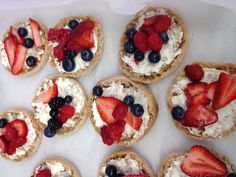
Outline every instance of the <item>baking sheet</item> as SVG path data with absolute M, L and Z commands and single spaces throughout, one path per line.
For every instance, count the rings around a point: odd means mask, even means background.
M 199 1 L 187 0 L 180 0 L 176 1 L 170 0 L 151 1 L 149 4 L 171 8 L 181 15 L 184 19 L 188 28 L 190 40 L 190 46 L 185 59 L 177 71 L 158 83 L 149 85 L 159 104 L 160 109 L 156 123 L 148 134 L 132 148 L 143 155 L 149 162 L 154 171 L 157 172 L 161 161 L 165 156 L 172 152 L 182 151 L 192 145 L 196 144 L 200 144 L 214 147 L 231 158 L 232 162 L 236 165 L 236 133 L 235 133 L 223 140 L 204 142 L 194 140 L 187 137 L 181 132 L 175 128 L 167 109 L 165 98 L 166 92 L 169 85 L 174 78 L 181 67 L 195 59 L 200 59 L 215 62 L 229 62 L 236 63 L 236 13 L 227 9 L 203 3 Z M 85 0 L 71 4 L 60 6 L 51 6 L 42 8 L 0 11 L 0 19 L 1 25 L 0 32 L 1 36 L 10 25 L 16 21 L 25 19 L 31 17 L 36 19 L 48 27 L 54 26 L 60 18 L 72 15 L 93 15 L 102 23 L 104 30 L 105 45 L 104 48 L 104 54 L 101 61 L 93 72 L 78 79 L 85 86 L 87 93 L 90 93 L 95 83 L 101 79 L 110 76 L 122 74 L 118 67 L 117 56 L 120 36 L 125 26 L 133 16 L 127 16 L 114 13 L 106 2 L 93 0 L 87 1 Z M 57 136 L 51 139 L 44 137 L 37 153 L 31 158 L 25 161 L 18 163 L 13 162 L 0 158 L 0 177 L 25 177 L 30 176 L 35 166 L 42 160 L 48 157 L 55 156 L 60 156 L 74 163 L 83 177 L 96 177 L 98 169 L 105 156 L 123 147 L 114 145 L 110 147 L 104 145 L 88 119 L 86 124 L 75 134 L 67 136 Z M 35 75 L 27 77 L 15 77 L 6 72 L 2 65 L 0 67 L 0 99 L 1 97 L 0 111 L 15 107 L 19 107 L 31 109 L 31 101 L 35 91 L 42 79 L 52 74 L 58 73 L 48 63 L 45 68 Z

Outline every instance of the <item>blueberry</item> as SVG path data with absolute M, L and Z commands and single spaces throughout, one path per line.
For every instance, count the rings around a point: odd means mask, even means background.
M 23 37 L 27 36 L 28 33 L 27 29 L 23 27 L 19 27 L 17 31 L 17 32 L 20 37 Z
M 108 165 L 105 170 L 106 175 L 109 177 L 114 177 L 115 176 L 117 172 L 117 168 L 113 165 Z
M 144 111 L 143 107 L 141 106 L 143 105 L 138 104 L 134 104 L 131 108 L 132 113 L 136 116 L 138 117 L 143 115 Z
M 65 71 L 70 72 L 74 70 L 75 68 L 75 62 L 73 58 L 65 58 L 62 62 L 62 66 Z
M 128 53 L 133 53 L 137 50 L 136 49 L 134 42 L 131 40 L 127 41 L 124 45 L 124 50 Z
M 130 95 L 129 95 L 125 96 L 125 98 L 123 100 L 123 101 L 126 105 L 131 106 L 134 104 L 134 97 Z
M 236 174 L 235 173 L 231 173 L 226 176 L 228 177 L 236 177 Z
M 33 56 L 29 56 L 28 58 L 27 56 L 26 63 L 29 67 L 31 67 L 36 66 L 37 62 L 37 58 Z
M 64 99 L 67 104 L 71 103 L 73 99 L 73 97 L 69 95 L 67 95 Z
M 158 63 L 160 61 L 161 57 L 159 53 L 155 51 L 152 51 L 148 56 L 149 61 L 152 63 Z
M 54 109 L 51 109 L 49 113 L 50 116 L 54 118 L 55 118 L 58 113 L 58 110 Z
M 34 43 L 33 39 L 29 38 L 25 38 L 23 42 L 24 46 L 27 48 L 32 48 L 34 44 Z
M 65 50 L 64 53 L 66 56 L 66 57 L 70 58 L 74 58 L 78 55 L 77 54 L 75 51 L 71 50 L 67 49 L 69 50 Z
M 135 60 L 140 62 L 140 61 L 144 60 L 144 54 L 141 52 L 137 50 L 137 51 L 134 52 L 134 58 Z
M 167 33 L 166 32 L 162 32 L 159 34 L 163 42 L 166 42 L 164 43 L 168 42 L 169 38 Z
M 68 26 L 72 29 L 73 29 L 80 23 L 76 20 L 74 19 L 70 21 L 69 20 Z
M 50 118 L 48 121 L 48 127 L 52 130 L 56 130 L 60 129 L 63 125 L 63 124 L 59 119 L 55 118 Z
M 52 109 L 57 110 L 60 108 L 65 104 L 65 100 L 61 97 L 55 97 L 51 99 L 48 104 L 50 105 L 48 106 Z
M 91 50 L 87 49 L 85 49 L 81 52 L 81 56 L 82 60 L 83 60 L 87 62 L 91 61 L 93 57 L 93 52 L 92 54 Z
M 95 86 L 93 89 L 93 95 L 98 96 L 102 96 L 103 92 L 103 91 L 102 87 L 98 86 Z
M 3 118 L 1 118 L 0 121 L 0 128 L 4 128 L 8 122 L 7 119 Z
M 56 130 L 52 130 L 48 127 L 47 126 L 44 130 L 44 135 L 49 138 L 54 136 L 56 134 Z
M 184 117 L 185 112 L 184 109 L 180 106 L 175 106 L 174 108 L 173 106 L 171 113 L 174 119 L 177 120 L 182 120 Z
M 117 175 L 116 173 L 114 177 L 121 177 L 125 176 L 125 175 L 121 173 L 117 173 Z
M 135 34 L 137 31 L 135 28 L 131 28 L 127 30 L 126 33 L 126 37 L 129 39 L 133 39 Z

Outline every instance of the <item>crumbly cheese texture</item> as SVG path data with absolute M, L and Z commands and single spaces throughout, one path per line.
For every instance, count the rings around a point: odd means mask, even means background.
M 123 140 L 131 138 L 136 138 L 134 139 L 141 137 L 144 133 L 147 127 L 150 116 L 148 109 L 148 100 L 144 91 L 138 89 L 133 87 L 128 87 L 128 88 L 121 84 L 115 83 L 117 82 L 112 82 L 109 87 L 104 87 L 103 90 L 103 96 L 112 97 L 116 98 L 120 100 L 123 100 L 125 96 L 130 95 L 134 96 L 135 104 L 138 103 L 142 105 L 144 109 L 144 113 L 141 117 L 143 121 L 139 131 L 137 131 L 134 129 L 128 124 L 125 125 L 124 131 L 122 135 L 121 140 Z M 95 125 L 99 128 L 104 127 L 102 126 L 107 125 L 102 119 L 97 109 L 96 102 L 97 101 L 94 101 L 92 107 L 93 116 L 95 121 Z
M 217 110 L 216 111 L 216 112 L 218 116 L 218 121 L 215 123 L 204 127 L 204 130 L 199 128 L 194 128 L 190 127 L 188 128 L 192 135 L 201 136 L 217 138 L 222 138 L 222 137 L 226 131 L 230 130 L 232 128 L 236 125 L 236 99 L 235 99 L 225 106 Z M 186 109 L 186 97 L 183 91 L 187 84 L 191 82 L 188 78 L 184 77 L 176 83 L 174 85 L 172 92 L 175 96 L 172 96 L 171 101 L 173 105 L 174 106 L 179 105 Z M 217 81 L 219 76 L 221 72 L 226 72 L 224 71 L 212 68 L 203 68 L 204 72 L 204 76 L 201 82 L 211 83 L 212 82 Z
M 174 17 L 170 17 L 172 18 L 172 23 L 168 31 L 167 32 L 169 39 L 169 40 L 165 45 L 164 43 L 160 51 L 161 58 L 159 62 L 154 64 L 152 63 L 148 60 L 148 56 L 151 51 L 149 50 L 145 53 L 145 57 L 143 61 L 139 62 L 138 66 L 134 61 L 134 54 L 127 54 L 122 57 L 122 60 L 132 68 L 133 72 L 149 76 L 153 73 L 161 73 L 163 68 L 168 67 L 179 54 L 181 54 L 181 50 L 180 45 L 182 42 L 183 35 L 184 35 L 182 30 L 181 27 L 176 24 L 175 21 Z M 168 15 L 165 9 L 160 8 L 159 10 L 158 8 L 158 12 L 154 11 L 150 11 L 140 17 L 136 24 L 136 29 L 138 30 L 142 25 L 144 21 L 144 19 L 152 16 L 159 15 Z
M 58 96 L 63 98 L 68 95 L 72 96 L 73 99 L 71 104 L 75 109 L 75 114 L 77 113 L 79 114 L 82 110 L 84 108 L 85 100 L 83 90 L 77 82 L 76 80 L 67 78 L 62 78 L 60 77 L 55 80 L 58 88 Z M 51 109 L 48 104 L 44 104 L 44 103 L 37 100 L 37 101 L 32 103 L 32 106 L 35 107 L 36 112 L 34 117 L 44 124 L 47 125 L 48 120 L 51 118 L 49 114 L 49 113 Z M 79 118 L 74 115 L 71 119 L 67 120 L 67 122 L 63 124 L 63 127 L 74 127 L 75 125 L 75 120 Z M 39 87 L 44 89 L 43 90 L 46 90 L 52 85 L 53 81 L 48 79 L 44 81 L 44 83 Z M 41 89 L 38 89 L 36 96 L 38 96 L 42 93 Z
M 27 125 L 28 128 L 27 141 L 24 145 L 16 149 L 16 152 L 14 154 L 10 155 L 5 154 L 8 158 L 13 159 L 13 160 L 19 158 L 19 156 L 22 156 L 26 154 L 34 143 L 36 138 L 36 130 L 35 130 L 31 121 L 29 117 L 28 117 L 24 114 L 22 112 L 16 113 L 13 114 L 13 113 L 8 112 L 6 117 L 5 118 L 9 121 L 7 122 L 11 122 L 16 119 L 24 120 Z M 1 136 L 1 132 L 0 130 L 0 134 Z M 1 152 L 1 148 L 0 150 Z

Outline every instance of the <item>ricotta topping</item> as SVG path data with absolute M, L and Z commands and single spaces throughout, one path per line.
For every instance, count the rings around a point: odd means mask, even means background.
M 149 63 L 148 56 L 151 51 L 150 50 L 145 53 L 145 57 L 143 61 L 139 62 L 138 66 L 134 61 L 134 54 L 127 54 L 122 57 L 122 60 L 126 63 L 132 68 L 133 72 L 146 75 L 148 76 L 152 74 L 153 73 L 160 73 L 162 70 L 164 68 L 171 64 L 177 55 L 181 54 L 181 50 L 180 45 L 182 41 L 183 36 L 183 32 L 180 26 L 177 25 L 174 20 L 175 20 L 174 17 L 170 17 L 172 18 L 172 23 L 168 31 L 167 32 L 169 39 L 167 43 L 163 45 L 161 50 L 160 51 L 161 59 L 158 63 L 154 64 L 150 62 Z M 155 15 L 168 15 L 166 11 L 165 10 L 160 8 L 158 12 L 152 11 L 148 12 L 140 17 L 136 25 L 136 29 L 138 30 L 142 25 L 144 21 L 144 19 Z

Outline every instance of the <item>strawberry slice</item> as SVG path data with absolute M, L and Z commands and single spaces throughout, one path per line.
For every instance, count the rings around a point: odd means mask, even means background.
M 69 119 L 73 117 L 75 113 L 75 108 L 73 106 L 69 105 L 63 105 L 60 110 L 57 116 L 57 118 L 63 122 L 64 123 Z
M 17 38 L 17 42 L 20 44 L 23 44 L 23 40 L 22 39 L 18 34 L 14 27 L 12 26 L 10 26 L 10 33 L 16 37 Z
M 11 142 L 18 137 L 18 132 L 15 128 L 10 125 L 12 124 L 7 124 L 4 129 L 3 132 L 3 134 L 7 141 L 8 140 L 10 142 Z
M 114 109 L 118 104 L 122 104 L 123 103 L 119 100 L 115 98 L 111 97 L 106 97 L 100 96 L 102 97 L 98 97 L 96 101 L 96 105 L 99 113 L 103 121 L 107 123 L 108 124 L 114 123 L 116 121 L 113 116 L 112 114 Z
M 212 108 L 216 110 L 223 107 L 229 103 L 236 98 L 236 75 L 234 74 L 230 74 L 224 73 L 222 72 L 219 77 L 218 82 L 217 88 L 216 88 L 212 104 Z
M 40 48 L 44 45 L 43 44 L 40 34 L 40 30 L 41 28 L 37 21 L 33 20 L 35 19 L 29 18 L 29 20 L 33 36 L 34 41 L 36 48 Z
M 191 147 L 189 151 L 186 155 L 181 165 L 181 170 L 186 174 L 189 176 L 193 177 L 207 177 L 205 176 L 214 177 L 222 177 L 226 176 L 228 171 L 227 170 L 226 164 L 219 159 L 213 154 L 202 146 L 198 145 L 194 145 L 196 146 Z
M 0 137 L 0 148 L 3 153 L 7 153 L 8 149 L 8 142 L 3 135 L 1 136 Z
M 128 175 L 123 176 L 126 177 L 150 177 L 144 174 L 130 174 Z
M 198 82 L 200 83 L 189 83 L 185 89 L 184 90 L 185 95 L 188 97 L 193 97 L 202 93 L 207 93 L 207 84 L 203 82 Z
M 171 18 L 165 15 L 159 15 L 158 18 L 157 22 L 155 23 L 154 27 L 158 33 L 161 32 L 165 32 L 170 28 L 171 24 Z
M 101 129 L 101 136 L 104 144 L 109 145 L 109 146 L 113 144 L 114 142 L 114 141 L 110 136 L 108 129 L 108 126 L 103 126 Z
M 211 100 L 213 100 L 215 92 L 215 91 L 217 87 L 218 82 L 213 82 L 209 84 L 208 83 L 207 90 L 208 90 L 207 93 L 207 97 Z
M 208 125 L 210 125 L 216 122 L 218 119 L 217 113 L 213 110 L 202 105 L 194 105 L 190 107 L 189 107 L 185 113 L 184 119 L 180 121 L 181 124 L 188 127 L 204 127 Z
M 144 19 L 144 23 L 143 24 L 148 26 L 153 25 L 157 22 L 159 17 L 157 16 L 159 15 L 157 15 L 147 18 Z
M 139 30 L 146 33 L 148 35 L 150 35 L 157 32 L 155 30 L 152 26 L 142 25 Z
M 149 34 L 148 41 L 148 48 L 152 50 L 157 51 L 159 52 L 161 49 L 163 45 L 163 41 L 160 37 L 158 33 L 154 33 L 150 35 Z
M 23 45 L 19 44 L 16 49 L 16 50 L 13 63 L 12 69 L 12 73 L 15 75 L 19 74 L 23 69 L 24 64 L 27 52 L 27 50 Z
M 52 175 L 50 169 L 46 168 L 40 171 L 36 174 L 36 177 L 51 177 Z
M 9 155 L 11 155 L 15 153 L 17 148 L 23 146 L 27 141 L 28 140 L 24 137 L 19 137 L 21 136 L 18 137 L 11 142 L 10 141 L 9 147 L 7 153 Z
M 117 104 L 114 109 L 112 113 L 113 118 L 117 120 L 123 120 L 127 114 L 128 112 L 128 106 L 126 104 L 122 103 L 118 104 Z
M 18 134 L 18 136 L 25 137 L 26 137 L 28 133 L 28 129 L 27 125 L 24 120 L 17 119 L 13 120 L 10 124 L 11 126 L 17 130 Z
M 145 33 L 141 31 L 137 32 L 136 32 L 134 36 L 134 41 L 136 48 L 140 51 L 144 53 L 148 50 L 148 45 L 147 41 L 148 39 L 146 33 Z
M 193 96 L 192 102 L 189 103 L 190 107 L 191 105 L 200 104 L 205 106 L 208 105 L 210 102 L 210 98 L 209 100 L 206 93 L 202 93 L 198 95 L 194 97 Z
M 16 50 L 18 44 L 16 36 L 15 36 L 11 34 L 9 34 L 9 36 L 5 38 L 3 42 L 5 51 L 6 51 L 7 56 L 10 66 L 12 67 L 14 60 L 14 58 Z
M 51 99 L 52 98 L 56 97 L 58 94 L 58 88 L 56 83 L 54 81 L 52 85 L 53 86 L 50 86 L 47 90 L 43 92 L 38 96 L 38 100 L 44 103 L 44 104 L 48 103 Z
M 129 111 L 127 114 L 127 116 L 125 118 L 126 123 L 128 124 L 134 129 L 138 131 L 140 128 L 142 123 L 142 119 L 140 117 L 136 117 Z

